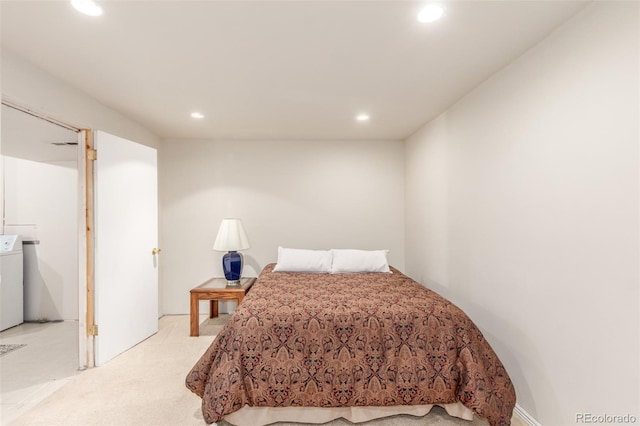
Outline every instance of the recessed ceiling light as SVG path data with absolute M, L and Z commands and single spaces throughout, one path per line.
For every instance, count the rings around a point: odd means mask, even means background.
M 204 115 L 202 113 L 198 112 L 192 112 L 191 115 L 191 117 L 196 119 L 200 119 L 204 118 Z
M 365 122 L 370 120 L 370 116 L 369 115 L 365 113 L 362 113 L 356 116 L 356 120 L 361 122 Z
M 92 0 L 71 0 L 71 4 L 75 9 L 84 14 L 90 16 L 101 16 L 103 13 L 102 7 L 98 5 Z
M 441 18 L 444 13 L 444 8 L 436 4 L 429 4 L 422 9 L 419 13 L 417 17 L 417 21 L 424 23 L 429 23 L 434 22 Z

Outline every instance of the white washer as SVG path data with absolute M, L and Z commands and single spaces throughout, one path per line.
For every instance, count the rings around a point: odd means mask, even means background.
M 24 296 L 22 238 L 17 235 L 0 235 L 0 331 L 21 324 L 24 320 Z

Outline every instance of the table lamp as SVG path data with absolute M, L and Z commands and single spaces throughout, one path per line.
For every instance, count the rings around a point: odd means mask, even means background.
M 250 248 L 250 244 L 246 233 L 240 219 L 234 218 L 226 218 L 222 220 L 213 248 L 213 250 L 220 251 L 227 251 L 222 260 L 223 269 L 225 277 L 230 285 L 238 284 L 242 275 L 243 257 L 238 251 Z

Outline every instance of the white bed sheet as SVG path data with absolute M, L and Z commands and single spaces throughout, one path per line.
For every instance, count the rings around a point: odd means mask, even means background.
M 429 413 L 433 405 L 379 407 L 332 407 L 328 408 L 320 407 L 253 407 L 247 405 L 241 409 L 228 415 L 223 419 L 236 426 L 262 426 L 281 421 L 322 424 L 338 418 L 344 418 L 354 423 L 358 423 L 398 414 L 406 414 L 420 417 Z M 444 408 L 449 415 L 467 420 L 473 420 L 474 416 L 473 411 L 458 402 L 451 404 L 435 404 Z

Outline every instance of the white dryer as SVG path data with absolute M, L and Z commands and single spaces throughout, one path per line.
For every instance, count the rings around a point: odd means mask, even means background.
M 23 272 L 23 261 L 22 240 L 21 236 L 15 235 L 0 235 L 0 331 L 21 324 L 24 320 L 24 295 Z

